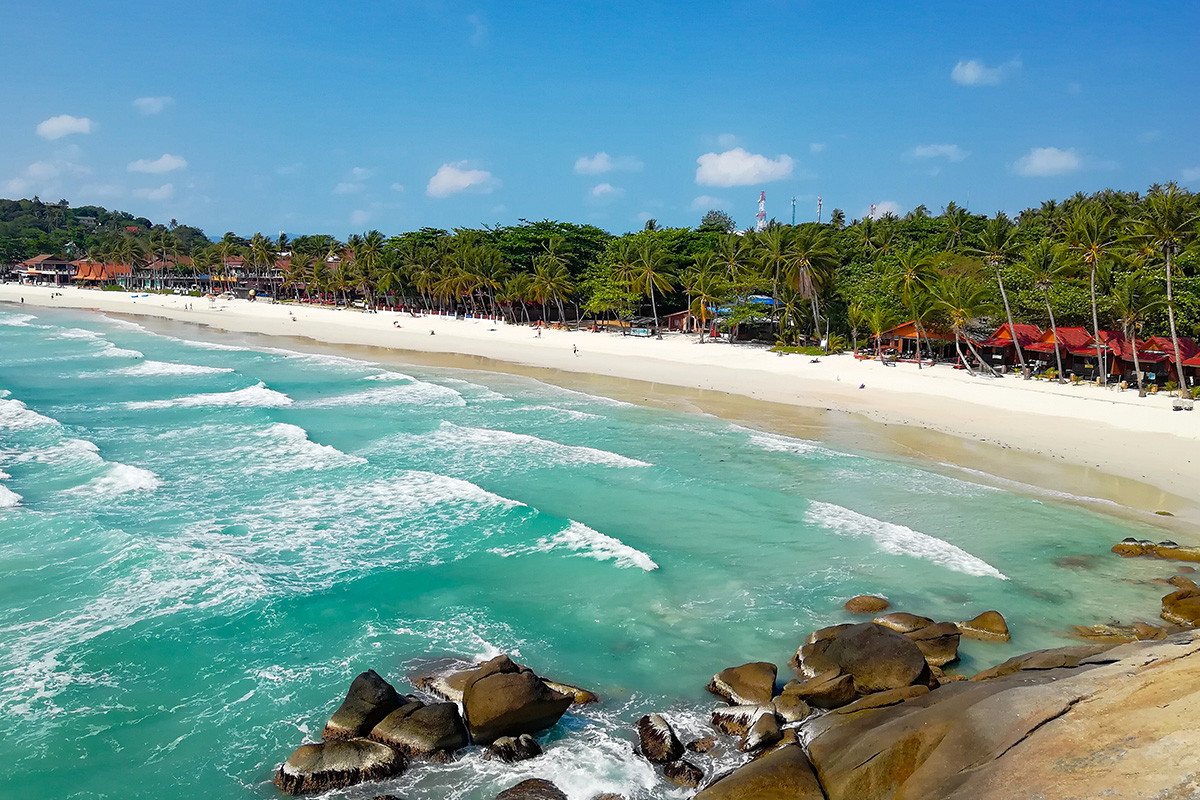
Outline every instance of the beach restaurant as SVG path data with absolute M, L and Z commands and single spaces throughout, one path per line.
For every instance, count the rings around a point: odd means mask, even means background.
M 74 277 L 76 270 L 75 264 L 64 257 L 48 254 L 42 254 L 17 264 L 14 272 L 20 280 L 27 283 L 40 284 L 51 283 L 57 285 L 68 285 Z
M 1004 323 L 988 338 L 975 344 L 989 357 L 993 366 L 1000 365 L 1010 366 L 1019 364 L 1016 345 L 1019 344 L 1022 351 L 1028 350 L 1031 345 L 1039 341 L 1043 333 L 1038 326 L 1030 324 L 1015 324 L 1010 327 L 1008 323 Z
M 80 260 L 72 263 L 76 270 L 72 280 L 83 286 L 89 285 L 96 286 L 125 285 L 132 273 L 132 266 L 122 264 L 108 264 L 96 262 L 89 260 Z
M 894 348 L 899 358 L 915 360 L 919 348 L 917 327 L 915 321 L 910 320 L 879 334 L 879 347 L 884 348 Z M 933 347 L 935 351 L 931 355 L 936 358 L 950 358 L 957 359 L 954 348 L 954 338 L 952 333 L 937 326 L 922 326 L 921 337 L 928 345 Z

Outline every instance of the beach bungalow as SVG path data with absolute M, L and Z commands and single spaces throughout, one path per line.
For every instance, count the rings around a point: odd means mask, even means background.
M 77 270 L 73 279 L 79 286 L 87 286 L 100 287 L 114 285 L 120 285 L 128 288 L 132 277 L 132 266 L 122 264 L 108 264 L 85 260 L 81 260 L 73 263 Z
M 1042 338 L 1042 331 L 1037 325 L 1016 323 L 1011 327 L 1005 322 L 989 337 L 976 344 L 985 357 L 989 358 L 993 366 L 1010 366 L 1019 364 L 1015 342 L 1019 344 L 1023 352 Z M 1026 361 L 1031 360 L 1027 354 Z
M 915 322 L 910 320 L 885 331 L 879 335 L 880 347 L 894 349 L 899 358 L 915 360 L 918 349 L 918 335 Z M 934 350 L 933 358 L 957 358 L 954 347 L 954 337 L 951 332 L 937 326 L 922 326 L 923 337 Z M 927 349 L 924 340 L 920 344 L 921 349 Z
M 19 281 L 38 284 L 69 285 L 75 274 L 75 265 L 68 259 L 61 256 L 49 254 L 41 254 L 16 265 L 14 272 Z
M 1096 353 L 1091 334 L 1083 327 L 1061 327 L 1046 329 L 1037 340 L 1025 347 L 1033 361 L 1036 369 L 1057 369 L 1056 349 L 1061 358 L 1064 372 L 1085 375 L 1087 347 L 1091 346 L 1091 370 L 1095 370 Z
M 1192 378 L 1192 386 L 1197 385 L 1197 380 L 1200 376 L 1195 368 L 1200 357 L 1200 345 L 1193 338 L 1181 336 L 1178 338 L 1180 353 L 1183 360 L 1185 377 Z M 1169 336 L 1153 336 L 1149 341 L 1154 348 L 1165 353 L 1167 361 L 1173 371 L 1174 370 L 1175 358 L 1173 342 Z M 1173 375 L 1164 380 L 1176 380 Z M 1189 373 L 1189 367 L 1193 368 Z

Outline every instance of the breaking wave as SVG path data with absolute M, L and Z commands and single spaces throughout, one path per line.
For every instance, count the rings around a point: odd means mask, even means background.
M 125 407 L 131 410 L 170 408 L 210 407 L 278 407 L 291 405 L 294 401 L 285 394 L 269 389 L 261 380 L 256 385 L 242 389 L 226 392 L 197 394 L 173 399 L 149 401 L 135 401 L 124 403 Z
M 530 552 L 548 552 L 556 550 L 568 550 L 579 556 L 593 558 L 600 561 L 614 561 L 616 566 L 623 568 L 636 567 L 648 572 L 658 569 L 658 564 L 647 554 L 615 538 L 599 532 L 579 522 L 571 520 L 568 527 L 556 534 L 541 539 L 533 546 L 512 549 L 494 548 L 490 552 L 505 557 Z

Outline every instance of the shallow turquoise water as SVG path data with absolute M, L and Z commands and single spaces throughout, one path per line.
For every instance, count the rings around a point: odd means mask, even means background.
M 1040 496 L 1013 494 L 915 465 L 871 458 L 711 419 L 641 408 L 505 375 L 419 368 L 404 371 L 351 359 L 164 336 L 95 315 L 7 308 L 0 311 L 0 712 L 7 723 L 0 739 L 6 797 L 156 797 L 199 791 L 212 800 L 278 796 L 269 780 L 277 763 L 319 731 L 356 673 L 372 667 L 407 691 L 406 676 L 435 660 L 512 653 L 543 674 L 595 689 L 605 702 L 565 718 L 549 736 L 546 756 L 517 766 L 492 765 L 471 753 L 452 766 L 419 767 L 394 781 L 344 792 L 353 799 L 393 791 L 409 798 L 488 798 L 525 776 L 549 776 L 578 800 L 609 790 L 635 797 L 681 797 L 629 752 L 631 722 L 644 712 L 666 709 L 684 730 L 700 735 L 709 701 L 702 688 L 716 670 L 749 660 L 785 661 L 809 630 L 848 618 L 839 608 L 850 595 L 884 593 L 899 608 L 951 620 L 999 608 L 1015 633 L 1011 646 L 964 642 L 963 670 L 980 668 L 1022 651 L 1061 643 L 1067 624 L 1155 616 L 1163 566 L 1118 560 L 1107 549 L 1122 536 L 1156 534 Z

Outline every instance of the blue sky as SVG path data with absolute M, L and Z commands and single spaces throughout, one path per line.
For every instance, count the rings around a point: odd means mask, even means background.
M 752 224 L 758 192 L 766 190 L 768 215 L 790 222 L 793 195 L 799 220 L 814 218 L 816 197 L 856 218 L 876 207 L 902 213 L 921 203 L 936 212 L 951 199 L 977 212 L 1017 211 L 1046 199 L 1106 188 L 1145 190 L 1152 182 L 1174 180 L 1200 189 L 1200 67 L 1195 59 L 1200 3 L 1040 3 L 566 2 L 234 2 L 101 4 L 66 0 L 8 7 L 0 37 L 7 75 L 0 88 L 0 195 L 97 204 L 196 225 L 209 233 L 334 233 L 511 223 L 521 218 L 589 222 L 615 232 L 639 228 L 648 216 L 668 225 L 694 225 L 708 208 L 723 208 L 743 227 Z

